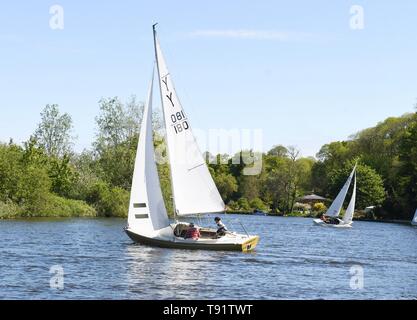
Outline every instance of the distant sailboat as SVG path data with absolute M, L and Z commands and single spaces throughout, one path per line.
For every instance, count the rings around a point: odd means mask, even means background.
M 417 208 L 414 215 L 414 216 L 411 222 L 411 223 L 413 226 L 417 226 Z
M 313 219 L 314 224 L 322 226 L 334 227 L 341 228 L 351 227 L 353 217 L 355 208 L 356 196 L 356 164 L 344 185 L 335 199 L 327 211 L 324 216 L 328 218 L 327 222 L 321 219 Z M 339 219 L 338 217 L 340 213 L 352 180 L 354 180 L 353 187 L 352 196 L 343 218 L 344 219 Z
M 132 185 L 128 219 L 128 225 L 125 230 L 129 237 L 136 242 L 156 246 L 173 248 L 252 251 L 259 241 L 259 237 L 229 232 L 219 238 L 214 229 L 200 228 L 201 237 L 197 239 L 186 239 L 182 236 L 190 225 L 177 222 L 170 224 L 162 196 L 154 155 L 152 124 L 152 79 L 149 91 L 147 102 L 145 106 L 138 146 Z M 155 25 L 153 26 L 155 51 L 166 133 L 167 147 L 170 169 L 174 211 L 175 216 L 183 216 L 207 213 L 223 212 L 225 207 L 224 203 L 211 176 L 205 161 L 198 147 L 188 119 L 177 96 L 157 39 Z

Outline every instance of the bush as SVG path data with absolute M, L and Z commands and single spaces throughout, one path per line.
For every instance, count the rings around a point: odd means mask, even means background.
M 250 211 L 251 208 L 249 203 L 247 199 L 245 198 L 240 198 L 238 201 L 238 206 L 239 210 L 246 211 L 246 212 Z
M 9 201 L 8 202 L 4 202 L 0 201 L 0 219 L 4 219 L 15 218 L 19 217 L 21 214 L 21 210 L 18 205 L 15 204 Z
M 93 217 L 97 215 L 96 210 L 85 202 L 78 200 L 66 199 L 53 194 L 50 194 L 44 198 L 42 202 L 38 203 L 36 207 L 32 207 L 24 211 L 21 216 L 28 217 Z
M 129 201 L 129 192 L 121 188 L 117 187 L 111 188 L 106 183 L 102 182 L 97 182 L 93 187 L 88 197 L 88 202 L 94 205 L 96 209 L 99 216 L 114 217 L 127 217 Z
M 311 205 L 302 203 L 297 203 L 299 202 L 295 203 L 293 207 L 293 211 L 300 212 L 306 213 L 304 212 L 308 211 L 307 212 L 311 210 Z
M 255 210 L 256 209 L 263 211 L 268 211 L 269 209 L 267 205 L 259 198 L 254 198 L 250 203 L 251 208 Z
M 327 208 L 324 203 L 320 202 L 318 202 L 313 205 L 313 211 L 316 212 L 323 212 L 327 210 Z
M 227 204 L 228 209 L 232 211 L 237 211 L 239 210 L 239 206 L 238 203 L 232 200 Z

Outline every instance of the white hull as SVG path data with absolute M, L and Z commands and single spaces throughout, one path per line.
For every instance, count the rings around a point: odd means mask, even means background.
M 417 226 L 417 221 L 413 221 L 415 220 L 411 221 L 411 225 L 413 226 Z
M 352 222 L 348 223 L 344 223 L 342 220 L 338 219 L 339 220 L 339 224 L 332 224 L 326 223 L 320 219 L 313 219 L 314 226 L 315 225 L 326 227 L 341 228 L 351 228 L 352 226 Z

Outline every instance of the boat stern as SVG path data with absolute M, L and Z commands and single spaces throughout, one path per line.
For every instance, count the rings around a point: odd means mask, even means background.
M 249 239 L 242 243 L 241 247 L 243 252 L 249 252 L 254 250 L 258 243 L 260 238 L 258 237 L 260 236 L 251 236 Z

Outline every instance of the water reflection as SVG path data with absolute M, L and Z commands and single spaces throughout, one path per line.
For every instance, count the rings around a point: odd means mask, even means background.
M 7 299 L 318 299 L 382 299 L 417 298 L 417 229 L 404 225 L 363 222 L 355 222 L 353 230 L 332 230 L 313 226 L 310 219 L 245 216 L 241 218 L 249 230 L 261 234 L 261 241 L 254 253 L 182 250 L 158 248 L 134 244 L 122 230 L 126 222 L 122 219 L 92 219 L 0 221 L 0 232 L 3 241 L 0 247 L 0 297 Z M 62 292 L 49 289 L 50 267 L 57 264 L 62 265 L 65 271 L 65 288 Z M 365 285 L 363 290 L 353 291 L 349 285 L 350 276 L 349 271 L 353 264 L 364 267 Z
M 127 262 L 128 264 L 126 275 L 129 289 L 137 295 L 146 297 L 150 290 L 155 298 L 166 299 L 198 299 L 201 295 L 201 290 L 207 290 L 210 283 L 216 276 L 212 271 L 212 267 L 206 268 L 212 263 L 218 263 L 219 260 L 223 260 L 227 252 L 218 252 L 214 255 L 201 250 L 178 250 L 158 248 L 151 247 L 138 244 L 131 244 L 126 247 Z

